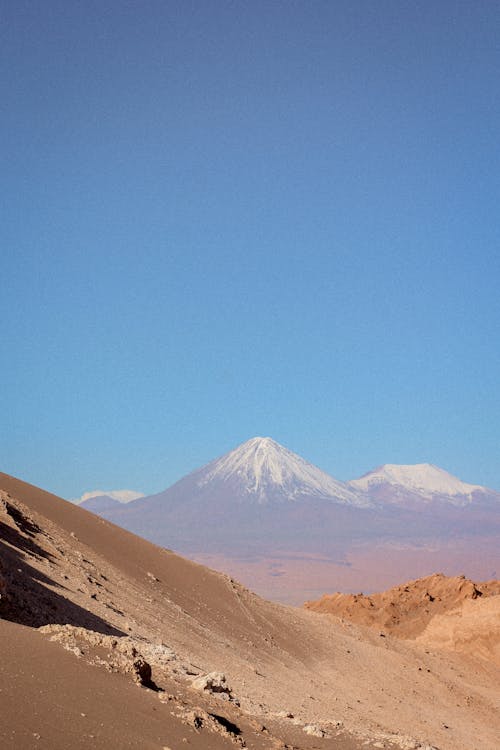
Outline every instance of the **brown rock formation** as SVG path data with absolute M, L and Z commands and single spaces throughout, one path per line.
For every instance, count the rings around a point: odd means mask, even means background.
M 464 576 L 448 577 L 441 574 L 434 575 L 411 581 L 383 592 L 370 595 L 337 593 L 323 596 L 319 601 L 305 603 L 305 608 L 318 612 L 334 615 L 356 623 L 373 627 L 401 638 L 414 638 L 422 634 L 436 616 L 444 616 L 462 606 L 466 602 L 500 595 L 500 581 L 494 580 L 481 583 L 475 583 Z

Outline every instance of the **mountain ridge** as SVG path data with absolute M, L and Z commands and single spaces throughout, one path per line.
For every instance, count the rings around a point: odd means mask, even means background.
M 362 507 L 373 507 L 388 502 L 392 504 L 405 500 L 405 494 L 412 502 L 436 500 L 464 505 L 482 497 L 490 496 L 500 501 L 500 492 L 482 485 L 465 482 L 439 466 L 429 463 L 403 464 L 385 463 L 352 480 L 340 480 L 269 437 L 253 437 L 224 454 L 195 469 L 163 490 L 147 495 L 130 491 L 129 495 L 138 495 L 124 501 L 114 492 L 94 492 L 85 494 L 81 506 L 96 512 L 108 509 L 115 505 L 110 499 L 138 508 L 147 504 L 150 498 L 158 498 L 180 485 L 191 482 L 198 491 L 216 481 L 241 499 L 263 505 L 270 502 L 297 501 L 306 497 L 319 498 Z
M 368 492 L 383 485 L 401 488 L 411 493 L 419 495 L 426 500 L 430 500 L 437 495 L 453 498 L 461 497 L 471 502 L 475 492 L 492 492 L 488 488 L 464 482 L 440 467 L 429 463 L 419 464 L 384 464 L 354 480 L 350 480 L 349 485 Z

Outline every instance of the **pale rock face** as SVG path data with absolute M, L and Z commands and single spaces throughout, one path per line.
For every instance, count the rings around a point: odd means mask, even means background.
M 215 481 L 236 482 L 244 493 L 257 496 L 258 502 L 267 502 L 272 494 L 278 492 L 287 500 L 296 500 L 302 496 L 330 498 L 343 503 L 362 506 L 369 504 L 363 493 L 332 477 L 304 459 L 268 437 L 254 437 L 232 451 L 213 461 L 195 473 L 198 487 L 202 487 Z
M 191 684 L 194 689 L 211 693 L 216 694 L 224 700 L 233 700 L 232 691 L 227 681 L 225 674 L 220 672 L 212 672 L 206 675 L 202 675 L 194 679 Z
M 369 491 L 380 485 L 388 485 L 401 488 L 420 495 L 424 498 L 430 499 L 437 494 L 450 497 L 460 496 L 472 500 L 472 494 L 477 491 L 484 491 L 483 487 L 466 483 L 442 469 L 431 464 L 424 463 L 411 465 L 386 464 L 366 474 L 360 478 L 349 482 L 350 486 L 360 490 Z

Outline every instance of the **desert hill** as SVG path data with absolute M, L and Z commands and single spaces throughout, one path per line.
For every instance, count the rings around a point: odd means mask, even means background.
M 305 607 L 310 610 L 340 617 L 355 623 L 369 626 L 400 638 L 415 639 L 430 646 L 444 648 L 478 655 L 500 664 L 500 581 L 494 580 L 476 584 L 464 576 L 448 577 L 440 573 L 415 580 L 380 593 L 370 595 L 337 593 L 323 596 L 319 601 L 305 603 Z
M 498 711 L 498 673 L 487 663 L 421 645 L 386 637 L 371 629 L 263 600 L 227 576 L 202 567 L 143 540 L 101 518 L 12 477 L 0 473 L 0 612 L 2 715 L 0 738 L 2 748 L 62 750 L 69 748 L 153 748 L 178 750 L 186 745 L 207 750 L 229 747 L 358 750 L 362 748 L 438 748 L 442 750 L 496 749 L 500 723 Z

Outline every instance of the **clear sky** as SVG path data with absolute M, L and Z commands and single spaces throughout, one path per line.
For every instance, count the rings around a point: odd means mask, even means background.
M 353 478 L 382 463 L 434 462 L 465 480 L 500 488 L 500 6 L 497 2 L 199 1 L 16 0 L 0 4 L 1 119 L 0 469 L 70 498 L 97 487 L 160 491 L 191 470 L 255 435 L 270 436 L 341 479 Z

